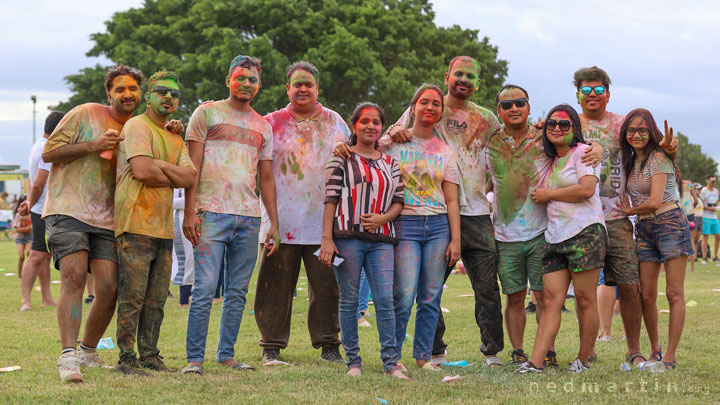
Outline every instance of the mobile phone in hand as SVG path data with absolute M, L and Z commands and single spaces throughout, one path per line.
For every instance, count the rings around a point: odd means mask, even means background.
M 335 267 L 339 267 L 345 260 L 345 258 L 338 254 L 334 254 L 332 260 L 332 265 Z M 317 257 L 319 257 L 320 252 L 320 248 L 313 254 Z

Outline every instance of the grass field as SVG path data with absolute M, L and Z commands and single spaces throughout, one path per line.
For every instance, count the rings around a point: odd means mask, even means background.
M 515 375 L 513 366 L 490 370 L 477 364 L 464 368 L 449 368 L 440 373 L 428 373 L 409 367 L 414 381 L 401 383 L 382 374 L 376 328 L 362 328 L 360 338 L 364 358 L 363 377 L 356 379 L 344 377 L 344 365 L 331 365 L 319 360 L 319 352 L 311 347 L 306 323 L 307 297 L 306 278 L 300 278 L 298 296 L 294 303 L 291 340 L 288 349 L 281 352 L 282 359 L 295 365 L 291 368 L 262 368 L 258 343 L 260 337 L 252 313 L 255 286 L 253 278 L 236 349 L 236 359 L 257 366 L 258 372 L 233 372 L 214 364 L 220 309 L 220 304 L 213 307 L 204 376 L 158 373 L 150 377 L 128 377 L 106 370 L 84 370 L 85 384 L 65 385 L 59 381 L 56 364 L 60 349 L 54 308 L 41 308 L 39 292 L 33 290 L 32 311 L 20 312 L 20 283 L 17 277 L 5 275 L 16 272 L 15 243 L 0 241 L 0 302 L 0 367 L 19 365 L 23 370 L 0 374 L 0 403 L 250 403 L 380 403 L 378 397 L 392 403 L 562 402 L 567 403 L 716 403 L 720 402 L 720 368 L 716 362 L 720 349 L 720 293 L 711 290 L 720 288 L 720 266 L 698 265 L 695 273 L 688 273 L 686 284 L 686 301 L 694 300 L 698 305 L 687 309 L 687 322 L 678 353 L 678 369 L 660 374 L 619 371 L 627 347 L 619 339 L 622 333 L 620 317 L 613 317 L 613 342 L 597 344 L 598 360 L 587 373 L 575 375 L 567 371 L 567 364 L 574 359 L 578 346 L 576 316 L 566 314 L 556 343 L 561 367 L 541 375 Z M 473 319 L 473 299 L 459 296 L 472 293 L 466 275 L 453 275 L 444 291 L 442 305 L 451 311 L 446 314 L 448 359 L 481 363 L 479 331 Z M 187 310 L 179 307 L 176 298 L 169 298 L 159 346 L 167 364 L 176 368 L 184 367 Z M 525 349 L 530 351 L 535 331 L 534 322 L 529 317 Z M 114 350 L 100 350 L 102 358 L 109 364 L 116 363 L 118 352 Z M 661 340 L 666 343 L 668 315 L 660 315 Z M 404 346 L 404 365 L 413 366 L 410 343 Z M 461 381 L 441 384 L 443 375 L 464 375 Z M 114 319 L 105 335 L 116 339 Z M 643 329 L 642 346 L 646 355 L 650 346 Z M 669 308 L 663 295 L 658 300 L 659 309 Z M 52 284 L 53 296 L 57 298 L 60 285 Z M 506 361 L 509 341 L 505 337 L 506 349 L 501 358 Z M 664 290 L 664 278 L 661 274 L 659 290 Z M 52 280 L 58 280 L 58 272 L 52 269 Z M 574 302 L 568 300 L 568 306 L 574 313 Z

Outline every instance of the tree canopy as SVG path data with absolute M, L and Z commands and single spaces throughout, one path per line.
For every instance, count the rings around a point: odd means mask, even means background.
M 176 71 L 180 77 L 183 94 L 176 116 L 185 121 L 201 101 L 227 98 L 225 79 L 230 62 L 238 54 L 250 55 L 262 59 L 262 88 L 252 107 L 262 115 L 287 105 L 285 68 L 292 62 L 306 60 L 316 65 L 320 72 L 320 102 L 347 117 L 359 101 L 373 101 L 382 106 L 391 120 L 398 117 L 405 109 L 415 88 L 426 81 L 441 85 L 449 60 L 458 55 L 468 55 L 478 60 L 481 66 L 480 90 L 473 96 L 473 101 L 494 110 L 494 99 L 507 74 L 507 61 L 497 59 L 497 47 L 491 45 L 487 37 L 480 39 L 478 30 L 436 26 L 431 2 L 424 0 L 146 0 L 143 7 L 115 13 L 106 24 L 106 31 L 90 36 L 95 44 L 87 56 L 105 56 L 116 64 L 122 63 L 141 69 L 146 76 L 162 68 Z M 53 107 L 65 111 L 84 102 L 106 102 L 103 80 L 107 66 L 95 65 L 65 78 L 73 94 L 69 100 Z
M 678 152 L 675 162 L 681 172 L 684 179 L 699 183 L 705 186 L 705 179 L 707 175 L 718 173 L 718 165 L 716 161 L 702 152 L 700 145 L 693 144 L 689 142 L 689 138 L 682 133 L 678 133 Z

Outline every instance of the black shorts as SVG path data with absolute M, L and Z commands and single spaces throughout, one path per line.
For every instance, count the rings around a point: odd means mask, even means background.
M 585 228 L 579 233 L 571 238 L 561 242 L 553 244 L 546 244 L 543 256 L 542 270 L 544 274 L 560 270 L 567 269 L 572 272 L 579 272 L 593 269 L 603 267 L 608 242 L 606 230 L 601 224 L 595 223 Z
M 53 255 L 53 261 L 56 269 L 60 269 L 60 259 L 65 256 L 83 250 L 87 251 L 90 258 L 106 260 L 116 263 L 118 262 L 115 236 L 113 231 L 96 227 L 89 225 L 69 216 L 61 215 L 50 215 L 46 219 L 48 245 Z
M 30 212 L 31 219 L 32 225 L 32 237 L 31 250 L 37 251 L 45 253 L 49 253 L 47 246 L 45 232 L 45 222 L 40 214 L 37 214 L 33 212 Z

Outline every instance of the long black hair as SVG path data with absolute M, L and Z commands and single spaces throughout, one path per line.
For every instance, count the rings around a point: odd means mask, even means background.
M 660 131 L 653 116 L 648 110 L 641 108 L 637 108 L 628 113 L 620 128 L 620 138 L 623 160 L 623 165 L 627 176 L 629 176 L 635 164 L 637 153 L 627 140 L 627 130 L 632 120 L 638 117 L 642 118 L 649 130 L 648 142 L 642 152 L 642 159 L 639 170 L 643 170 L 652 152 L 656 150 L 666 155 L 672 163 L 675 173 L 678 190 L 682 193 L 682 176 L 672 157 L 659 145 L 664 136 Z
M 441 104 L 441 117 L 438 119 L 442 119 L 442 113 L 444 110 L 444 94 L 441 88 L 435 84 L 427 83 L 423 83 L 415 92 L 410 102 L 411 113 L 406 128 L 412 128 L 414 124 L 414 107 L 417 102 L 422 94 L 427 90 L 432 90 L 436 92 L 440 96 Z
M 367 108 L 371 108 L 377 110 L 381 121 L 382 127 L 385 128 L 386 120 L 383 109 L 378 105 L 374 103 L 370 102 L 360 102 L 355 108 L 349 120 L 351 125 L 350 124 L 351 133 L 350 137 L 347 143 L 350 147 L 357 144 L 357 135 L 355 132 L 355 126 L 359 120 L 361 115 L 362 111 Z M 375 143 L 374 148 L 377 149 L 378 145 L 379 137 Z M 381 132 L 382 135 L 382 129 Z
M 563 103 L 552 108 L 549 113 L 548 113 L 543 126 L 543 145 L 544 153 L 549 157 L 554 158 L 558 155 L 554 145 L 549 140 L 547 136 L 547 121 L 555 112 L 564 111 L 568 113 L 572 125 L 573 137 L 568 147 L 574 147 L 578 143 L 584 143 L 584 141 L 581 122 L 578 114 L 574 108 L 567 103 Z
M 27 200 L 27 195 L 25 194 L 23 194 L 19 199 L 16 204 L 14 210 L 13 217 L 17 215 L 20 204 Z

